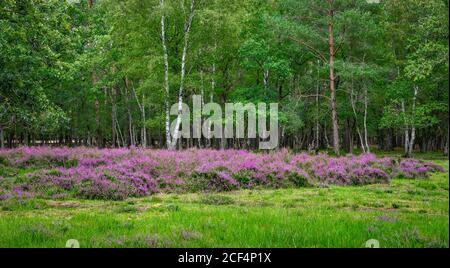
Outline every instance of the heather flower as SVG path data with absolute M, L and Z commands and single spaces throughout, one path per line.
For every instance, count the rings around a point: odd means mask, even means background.
M 222 171 L 218 173 L 219 178 L 223 180 L 225 183 L 233 186 L 237 186 L 239 185 L 237 181 L 235 179 L 234 180 L 232 176 L 227 173 Z
M 5 194 L 0 194 L 0 201 L 5 201 L 12 198 L 13 196 L 9 193 L 3 193 Z
M 218 191 L 225 191 L 242 188 L 267 187 L 301 187 L 314 185 L 318 186 L 335 185 L 361 185 L 377 183 L 388 183 L 392 177 L 399 176 L 407 178 L 426 178 L 433 172 L 443 172 L 444 168 L 432 163 L 427 163 L 413 159 L 403 159 L 399 161 L 388 157 L 378 158 L 373 154 L 353 155 L 342 157 L 331 157 L 325 154 L 313 155 L 303 154 L 292 154 L 286 150 L 262 154 L 258 154 L 243 150 L 222 150 L 192 149 L 183 151 L 149 150 L 137 148 L 105 149 L 83 148 L 22 147 L 9 150 L 0 150 L 0 159 L 7 165 L 16 166 L 37 167 L 38 170 L 26 176 L 28 182 L 15 192 L 7 194 L 23 196 L 30 192 L 43 193 L 52 188 L 52 193 L 73 195 L 84 198 L 95 199 L 120 199 L 145 196 L 160 192 L 195 190 Z

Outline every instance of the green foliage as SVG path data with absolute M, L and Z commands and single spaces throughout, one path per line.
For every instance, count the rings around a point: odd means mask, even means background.
M 227 102 L 275 102 L 280 104 L 280 133 L 284 133 L 283 142 L 289 146 L 303 140 L 297 149 L 305 149 L 316 137 L 312 134 L 319 127 L 319 147 L 329 146 L 331 124 L 329 94 L 329 46 L 328 25 L 333 24 L 336 47 L 335 64 L 339 128 L 347 130 L 355 140 L 357 127 L 362 131 L 365 111 L 369 140 L 380 142 L 388 130 L 396 137 L 407 126 L 416 125 L 420 139 L 432 135 L 443 146 L 448 128 L 448 3 L 440 0 L 394 0 L 373 4 L 363 0 L 336 0 L 332 2 L 333 18 L 328 15 L 328 1 L 303 0 L 226 0 L 198 1 L 188 43 L 184 101 L 189 103 L 193 94 L 203 94 L 205 102 L 212 100 L 223 105 Z M 5 0 L 0 3 L 0 127 L 6 140 L 70 140 L 89 145 L 112 145 L 113 129 L 120 145 L 131 145 L 132 138 L 145 128 L 148 135 L 162 148 L 165 124 L 165 98 L 172 104 L 178 100 L 185 25 L 189 14 L 190 0 L 166 0 L 162 8 L 159 0 L 102 0 L 89 7 L 87 1 L 31 0 L 16 1 Z M 164 58 L 161 40 L 161 17 L 165 15 L 169 68 L 169 97 L 164 93 Z M 419 92 L 413 109 L 413 90 L 417 85 Z M 436 127 L 434 133 L 425 133 L 427 127 Z

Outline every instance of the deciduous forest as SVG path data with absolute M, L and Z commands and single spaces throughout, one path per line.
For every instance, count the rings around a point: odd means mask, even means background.
M 0 248 L 175 248 L 182 251 L 144 251 L 153 259 L 166 264 L 190 262 L 191 248 L 215 248 L 210 258 L 196 261 L 199 266 L 220 263 L 219 255 L 229 252 L 229 265 L 244 252 L 280 248 L 273 252 L 273 264 L 279 266 L 281 260 L 298 262 L 298 257 L 336 261 L 329 253 L 323 256 L 290 251 L 284 255 L 283 248 L 449 248 L 449 0 L 0 0 Z M 119 254 L 104 256 L 112 262 L 136 259 Z M 235 260 L 239 264 L 264 262 L 247 258 Z M 199 250 L 192 253 L 207 257 L 209 251 Z
M 400 149 L 409 157 L 413 152 L 439 151 L 448 155 L 449 29 L 448 0 L 386 0 L 376 1 L 354 0 L 111 0 L 1 0 L 0 5 L 0 144 L 1 148 L 25 145 L 51 145 L 111 147 L 186 148 L 216 148 L 257 149 L 253 139 L 181 139 L 173 145 L 168 127 L 175 118 L 169 114 L 169 107 L 178 102 L 191 103 L 193 95 L 202 95 L 204 102 L 279 103 L 279 147 L 313 151 L 330 149 L 334 154 Z

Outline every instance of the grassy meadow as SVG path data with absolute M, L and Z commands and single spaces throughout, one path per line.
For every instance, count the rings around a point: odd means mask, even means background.
M 333 186 L 321 188 L 300 188 L 267 190 L 243 190 L 220 193 L 157 194 L 149 197 L 129 199 L 122 201 L 83 200 L 78 199 L 54 200 L 34 198 L 20 200 L 14 199 L 0 201 L 0 247 L 43 247 L 58 248 L 65 247 L 67 239 L 77 239 L 81 248 L 104 247 L 112 248 L 133 247 L 145 248 L 166 247 L 330 247 L 358 248 L 365 247 L 365 242 L 370 239 L 377 239 L 382 247 L 418 247 L 449 247 L 449 183 L 448 160 L 430 156 L 425 157 L 446 168 L 446 173 L 436 173 L 426 179 L 394 179 L 390 185 L 379 184 L 363 186 Z M 17 177 L 31 170 L 16 170 Z

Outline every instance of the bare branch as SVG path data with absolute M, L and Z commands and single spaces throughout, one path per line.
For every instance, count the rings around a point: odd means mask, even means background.
M 323 62 L 328 63 L 328 61 L 324 55 L 318 50 L 311 45 L 301 40 L 295 38 L 291 36 L 288 38 L 304 46 L 310 50 L 314 55 L 323 61 Z

